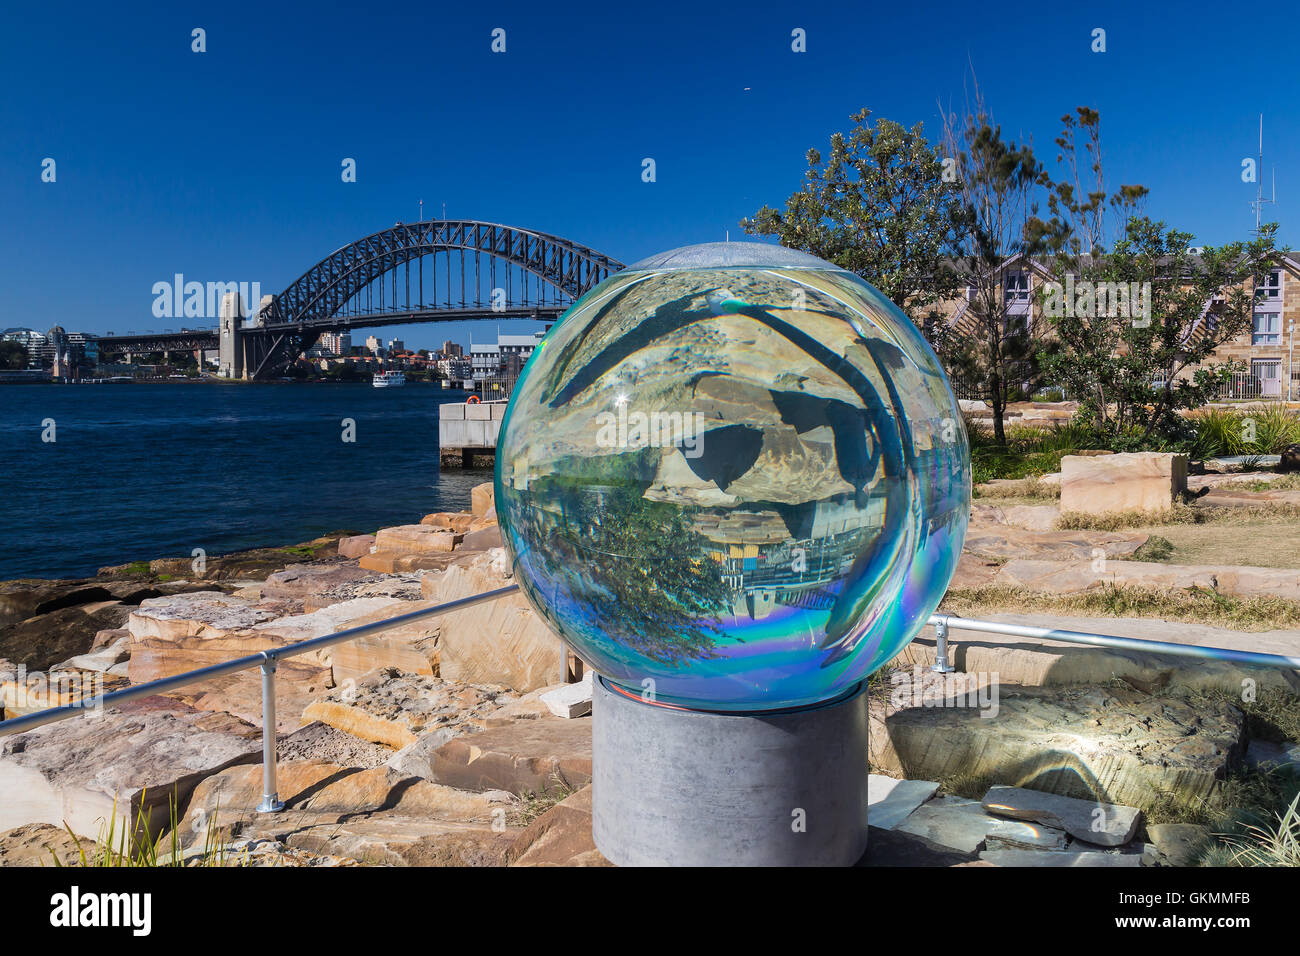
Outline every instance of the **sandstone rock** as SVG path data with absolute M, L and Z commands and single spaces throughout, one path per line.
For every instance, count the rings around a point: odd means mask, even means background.
M 0 834 L 0 867 L 25 867 L 78 866 L 83 852 L 88 860 L 94 860 L 98 845 L 92 839 L 83 839 L 79 841 L 64 828 L 45 823 L 23 825 Z
M 463 534 L 468 531 L 470 526 L 474 522 L 475 515 L 468 513 L 454 513 L 440 512 L 427 515 L 421 520 L 421 524 L 452 531 L 456 533 Z
M 868 822 L 871 827 L 882 830 L 892 830 L 899 826 L 916 810 L 934 795 L 938 788 L 938 783 L 916 780 L 904 780 L 871 773 L 868 780 Z
M 1060 508 L 1055 505 L 996 505 L 977 501 L 972 504 L 971 526 L 994 525 L 1007 525 L 1032 531 L 1052 531 L 1060 515 Z
M 1187 455 L 1149 452 L 1139 452 L 1096 457 L 1068 455 L 1062 459 L 1061 508 L 1062 513 L 1104 514 L 1108 512 L 1137 511 L 1150 512 L 1168 510 L 1187 489 Z
M 121 628 L 133 608 L 116 601 L 106 601 L 74 605 L 51 611 L 0 627 L 0 658 L 6 658 L 33 671 L 50 669 L 57 663 L 90 650 L 99 630 Z
M 327 565 L 294 565 L 270 575 L 262 588 L 261 595 L 263 599 L 287 598 L 300 600 L 322 594 L 337 586 L 375 580 L 378 576 L 350 562 Z
M 351 599 L 327 606 L 306 614 L 291 615 L 260 623 L 247 632 L 249 637 L 270 640 L 277 646 L 296 643 L 332 634 L 374 621 L 396 616 L 411 608 L 410 602 L 380 597 Z M 337 645 L 304 655 L 301 659 L 328 667 L 332 666 L 333 656 L 342 645 Z
M 386 764 L 393 756 L 395 752 L 392 748 L 361 739 L 314 720 L 279 740 L 277 750 L 279 760 L 283 762 L 323 762 L 351 768 L 372 769 Z
M 591 781 L 591 729 L 589 719 L 567 720 L 551 717 L 522 719 L 472 735 L 458 737 L 442 745 L 433 755 L 430 779 L 446 785 L 471 790 L 503 789 L 514 793 L 544 792 L 557 786 L 582 787 Z
M 446 678 L 504 685 L 522 692 L 564 682 L 567 672 L 566 648 L 521 595 L 517 593 L 444 615 L 440 647 L 440 673 Z M 426 575 L 422 587 L 426 599 L 441 603 L 506 586 L 512 580 L 503 572 L 504 551 L 490 551 L 464 564 L 454 565 L 442 573 Z
M 85 654 L 75 656 L 57 666 L 56 670 L 72 669 L 102 672 L 109 672 L 112 668 L 129 660 L 130 654 L 130 634 L 122 628 L 99 632 L 99 634 L 120 634 L 111 644 L 100 647 Z
M 159 849 L 166 853 L 173 838 L 188 848 L 207 839 L 210 827 L 221 840 L 269 839 L 285 842 L 288 846 L 372 863 L 426 865 L 487 865 L 504 862 L 504 853 L 515 834 L 502 825 L 503 817 L 483 795 L 467 793 L 398 775 L 384 767 L 358 771 L 325 762 L 281 762 L 276 782 L 286 809 L 278 814 L 260 814 L 255 809 L 261 798 L 260 767 L 237 767 L 203 781 L 195 791 L 188 813 L 189 824 L 165 839 Z
M 554 716 L 568 719 L 586 716 L 591 713 L 593 690 L 592 680 L 593 676 L 590 671 L 584 680 L 549 691 L 540 698 Z
M 981 801 L 985 809 L 994 814 L 1012 819 L 1039 823 L 1066 831 L 1076 839 L 1100 846 L 1111 847 L 1123 845 L 1134 837 L 1142 812 L 1136 808 L 1068 797 L 1053 793 L 1016 787 L 993 786 Z
M 412 554 L 395 551 L 379 551 L 363 556 L 360 560 L 360 567 L 383 574 L 397 574 L 416 571 L 440 571 L 457 562 L 462 555 L 450 552 L 444 553 Z
M 332 664 L 335 683 L 341 685 L 350 680 L 354 681 L 379 668 L 392 668 L 402 672 L 433 677 L 439 673 L 439 643 L 442 620 L 435 617 L 415 621 L 336 645 L 332 650 Z M 429 601 L 403 601 L 389 604 L 351 620 L 347 626 L 354 627 L 433 607 Z
M 475 486 L 471 491 L 471 513 L 476 516 L 485 516 L 489 510 L 494 509 L 494 485 L 491 481 Z
M 480 867 L 505 865 L 507 853 L 515 838 L 514 833 L 485 826 L 415 817 L 399 818 L 386 814 L 378 817 L 352 820 L 297 830 L 287 835 L 286 842 L 290 847 L 306 849 L 316 853 L 347 856 L 367 865 L 438 867 L 453 866 Z
M 977 556 L 996 558 L 1029 558 L 1090 563 L 1100 555 L 1109 558 L 1124 558 L 1136 552 L 1148 539 L 1148 535 L 1130 532 L 1066 531 L 1030 531 L 1005 526 L 971 528 L 966 537 L 963 550 Z
M 1168 823 L 1164 824 L 1148 824 L 1146 828 L 1148 840 L 1154 845 L 1158 854 L 1166 865 L 1180 867 L 1197 865 L 1202 852 L 1212 839 L 1210 828 L 1201 825 L 1184 823 Z
M 227 714 L 211 714 L 158 710 L 156 703 L 142 701 L 92 718 L 66 721 L 0 740 L 0 830 L 38 822 L 67 827 L 78 836 L 97 839 L 117 814 L 116 833 L 130 832 L 136 840 L 147 836 L 137 825 L 142 819 L 151 838 L 160 833 L 169 816 L 169 800 L 183 808 L 192 788 L 203 778 L 233 765 L 259 760 L 262 740 L 254 727 Z
M 986 719 L 980 714 L 994 712 L 988 707 L 956 706 L 911 706 L 907 693 L 870 703 L 870 742 L 872 767 L 912 779 L 942 779 L 959 774 L 1030 785 L 1037 790 L 1111 803 L 1147 806 L 1166 796 L 1183 805 L 1195 805 L 1206 799 L 1238 750 L 1243 728 L 1243 714 L 1229 704 L 1199 701 L 1194 705 L 1172 694 L 1150 695 L 1124 687 L 1001 688 L 996 701 L 996 718 Z
M 370 553 L 375 544 L 375 534 L 365 534 L 340 538 L 338 546 L 338 553 L 340 557 L 352 559 L 359 558 Z
M 174 642 L 193 637 L 222 637 L 274 619 L 277 615 L 273 609 L 260 607 L 217 591 L 201 591 L 146 600 L 130 614 L 127 626 L 134 641 L 149 639 Z
M 425 555 L 451 552 L 461 536 L 450 530 L 426 525 L 414 524 L 381 529 L 377 532 L 375 546 L 378 552 L 391 552 L 401 555 Z
M 175 691 L 169 695 L 200 710 L 229 713 L 242 719 L 259 729 L 262 725 L 263 706 L 260 670 L 253 669 L 216 678 Z M 300 658 L 289 658 L 278 663 L 276 675 L 276 719 L 278 733 L 291 733 L 302 726 L 304 710 L 327 692 L 332 683 L 330 669 Z
M 502 540 L 499 526 L 493 523 L 483 527 L 469 531 L 459 547 L 465 549 L 480 550 L 484 551 L 502 547 Z
M 531 823 L 514 841 L 507 854 L 508 863 L 515 866 L 611 866 L 596 847 L 592 834 L 592 789 L 589 785 L 571 795 L 548 810 Z
M 1256 492 L 1220 488 L 1213 489 L 1194 500 L 1198 508 L 1267 508 L 1271 506 L 1300 506 L 1300 491 L 1292 490 L 1272 490 Z
M 1140 867 L 1143 859 L 1137 855 L 1126 854 L 1066 851 L 1062 852 L 1045 852 L 1033 850 L 986 850 L 980 854 L 980 860 L 1002 867 Z
M 329 698 L 315 702 L 304 711 L 303 721 L 318 720 L 352 735 L 400 750 L 414 743 L 421 734 L 446 728 L 455 730 L 466 724 L 481 727 L 483 718 L 504 704 L 514 700 L 515 695 L 499 687 L 478 686 L 421 675 L 404 674 L 392 667 L 372 672 L 352 685 L 340 687 Z

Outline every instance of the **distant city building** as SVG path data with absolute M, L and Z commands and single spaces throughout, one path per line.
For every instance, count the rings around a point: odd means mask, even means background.
M 365 339 L 365 349 L 376 356 L 382 356 L 384 353 L 382 342 L 378 337 L 371 335 Z
M 319 344 L 326 353 L 335 356 L 344 356 L 350 354 L 352 348 L 350 332 L 326 332 L 320 336 Z
M 447 359 L 463 357 L 464 351 L 462 346 L 449 340 L 444 342 L 440 351 L 442 356 Z
M 397 339 L 391 339 L 388 343 L 388 349 L 391 351 L 401 352 L 405 351 L 405 346 L 403 340 Z
M 471 344 L 471 360 L 475 378 L 479 379 L 509 375 L 518 375 L 523 366 L 541 341 L 544 333 L 539 333 L 528 335 L 502 335 L 498 333 L 496 343 Z
M 438 362 L 438 368 L 444 378 L 453 381 L 464 381 L 473 377 L 474 371 L 471 363 L 461 357 L 443 359 Z
M 49 352 L 49 359 L 53 359 L 53 349 L 48 347 L 48 341 L 45 335 L 29 328 L 15 327 L 0 331 L 0 341 L 9 341 L 18 343 L 26 349 L 28 354 L 28 368 L 39 369 L 45 366 L 45 353 Z

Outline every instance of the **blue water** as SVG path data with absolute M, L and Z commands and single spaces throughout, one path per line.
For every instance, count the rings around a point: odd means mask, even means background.
M 166 384 L 71 386 L 0 386 L 0 579 L 91 575 L 101 566 L 162 557 L 188 557 L 195 547 L 214 555 L 252 547 L 293 544 L 340 528 L 368 532 L 385 525 L 416 521 L 429 511 L 467 509 L 472 486 L 492 479 L 490 469 L 439 471 L 436 406 L 465 396 L 417 382 L 398 389 L 374 389 L 368 384 L 238 385 Z M 344 418 L 355 420 L 355 442 L 342 441 Z M 54 419 L 54 442 L 41 441 L 46 419 Z

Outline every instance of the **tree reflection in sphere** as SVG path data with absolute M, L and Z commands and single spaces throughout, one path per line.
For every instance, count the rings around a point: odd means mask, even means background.
M 950 581 L 966 530 L 970 497 L 969 452 L 959 410 L 934 355 L 907 317 L 868 283 L 820 259 L 763 243 L 724 243 L 687 247 L 647 259 L 607 279 L 576 302 L 549 332 L 521 374 L 497 441 L 496 510 L 517 580 L 536 610 L 600 675 L 642 696 L 699 710 L 758 711 L 813 704 L 842 695 L 893 657 L 925 625 Z

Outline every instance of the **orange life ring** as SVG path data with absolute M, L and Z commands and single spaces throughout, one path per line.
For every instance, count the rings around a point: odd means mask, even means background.
M 477 404 L 481 403 L 481 399 L 477 396 L 471 395 L 467 400 L 467 404 Z

